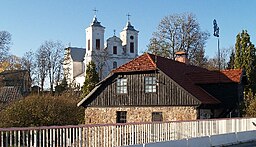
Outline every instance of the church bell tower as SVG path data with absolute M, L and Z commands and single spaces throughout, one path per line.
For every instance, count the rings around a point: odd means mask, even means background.
M 97 66 L 96 60 L 97 56 L 99 56 L 104 49 L 104 37 L 105 29 L 97 19 L 96 14 L 95 14 L 92 22 L 89 27 L 85 29 L 86 31 L 86 53 L 84 63 L 85 67 L 85 71 L 86 73 L 86 69 L 89 62 L 94 61 L 94 63 L 96 64 L 96 68 Z M 94 10 L 95 12 L 98 10 Z
M 128 13 L 127 17 L 128 15 L 128 20 L 126 25 L 120 34 L 120 39 L 122 40 L 122 44 L 124 47 L 124 49 L 127 55 L 134 58 L 138 56 L 138 35 L 139 31 L 138 31 L 134 28 L 135 27 L 131 25 L 130 19 L 130 15 Z

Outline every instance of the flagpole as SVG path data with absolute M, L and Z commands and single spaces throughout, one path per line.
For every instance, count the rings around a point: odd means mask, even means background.
M 219 71 L 221 70 L 220 56 L 219 42 L 219 36 L 217 41 L 218 51 L 218 57 Z
M 220 61 L 220 56 L 219 41 L 219 27 L 218 27 L 216 19 L 214 19 L 213 22 L 214 28 L 213 26 L 214 30 L 214 34 L 213 34 L 216 38 L 217 36 L 217 42 L 218 56 L 218 60 L 219 72 L 221 68 Z

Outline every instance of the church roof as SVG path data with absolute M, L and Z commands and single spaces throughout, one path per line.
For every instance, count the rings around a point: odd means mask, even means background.
M 135 27 L 131 25 L 130 21 L 128 21 L 124 29 L 122 30 L 127 30 L 136 31 L 139 32 L 134 28 Z
M 96 17 L 96 15 L 93 19 L 92 24 L 91 22 L 91 26 L 104 27 L 100 24 L 102 23 L 98 21 Z
M 70 54 L 73 61 L 82 62 L 84 60 L 85 52 L 86 54 L 86 50 L 87 49 L 83 48 L 70 47 L 67 49 L 70 49 Z
M 114 36 L 111 37 L 107 39 L 107 43 L 109 41 L 122 42 L 122 40 L 118 37 L 114 35 Z

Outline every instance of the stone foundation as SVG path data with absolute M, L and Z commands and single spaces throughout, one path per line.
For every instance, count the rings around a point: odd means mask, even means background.
M 127 111 L 127 123 L 136 122 L 151 122 L 152 118 L 152 112 L 162 112 L 163 120 L 164 121 L 168 121 L 189 120 L 193 120 L 197 119 L 197 111 L 195 107 L 189 106 L 172 106 L 168 107 L 87 107 L 85 110 L 85 124 L 111 124 L 116 123 L 116 112 L 119 111 Z

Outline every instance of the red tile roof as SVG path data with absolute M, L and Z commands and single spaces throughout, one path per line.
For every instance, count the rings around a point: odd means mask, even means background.
M 240 83 L 238 82 L 240 82 L 240 78 L 242 74 L 242 69 L 233 69 L 229 70 L 226 70 L 220 71 L 225 75 L 231 80 L 234 82 Z
M 145 71 L 149 71 L 156 70 L 156 67 L 165 74 L 173 80 L 200 101 L 205 104 L 215 104 L 221 102 L 201 88 L 198 84 L 219 83 L 239 82 L 241 74 L 242 74 L 242 70 L 226 70 L 221 72 L 215 71 L 210 71 L 206 69 L 197 66 L 189 65 L 176 61 L 162 57 L 153 55 L 152 54 L 144 53 L 144 54 L 133 60 L 127 63 L 112 71 L 113 73 L 128 72 Z
M 141 71 L 145 71 L 156 70 L 156 65 L 155 63 L 152 59 L 149 54 L 146 53 L 142 55 L 137 58 L 136 58 L 125 64 L 112 71 L 113 72 L 115 73 L 120 72 L 130 72 Z

